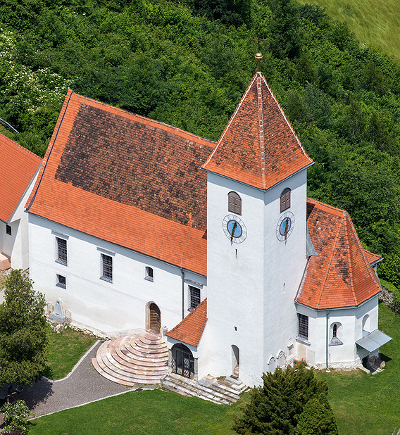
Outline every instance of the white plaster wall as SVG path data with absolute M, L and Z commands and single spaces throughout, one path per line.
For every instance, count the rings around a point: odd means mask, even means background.
M 271 357 L 278 359 L 279 351 L 283 351 L 288 362 L 295 356 L 290 353 L 290 345 L 295 342 L 297 331 L 297 314 L 294 302 L 306 265 L 306 225 L 307 175 L 305 169 L 265 192 L 264 201 L 265 205 L 264 212 L 264 237 L 265 241 L 264 250 L 265 265 L 264 270 L 264 328 L 265 332 L 264 341 L 265 354 L 263 369 L 265 373 L 268 369 L 268 363 Z M 285 241 L 278 240 L 277 234 L 278 224 L 286 211 L 293 213 L 294 217 L 293 230 Z M 280 195 L 285 188 L 291 188 L 291 207 L 280 214 Z
M 330 368 L 351 368 L 357 366 L 364 355 L 362 350 L 358 349 L 355 342 L 362 337 L 362 321 L 365 315 L 370 315 L 370 332 L 378 328 L 378 296 L 375 296 L 357 307 L 346 309 L 332 309 L 328 311 L 328 363 Z M 326 320 L 327 310 L 314 310 L 298 304 L 297 311 L 309 317 L 309 344 L 297 339 L 297 359 L 306 359 L 308 364 L 320 367 L 326 367 L 326 356 L 327 324 Z M 344 344 L 335 346 L 329 345 L 332 337 L 332 325 L 335 323 L 341 324 L 338 331 L 338 337 Z
M 239 349 L 240 369 L 239 376 L 248 385 L 260 384 L 263 367 L 263 337 L 264 333 L 263 316 L 264 238 L 264 195 L 262 191 L 208 172 L 207 197 L 208 220 L 207 225 L 207 254 L 208 320 L 205 332 L 206 349 L 199 364 L 199 377 L 209 374 L 216 375 L 230 375 L 232 370 L 232 345 L 236 345 Z M 238 217 L 244 222 L 247 230 L 247 239 L 240 244 L 232 243 L 226 236 L 223 230 L 223 220 L 226 215 L 234 214 L 228 211 L 228 195 L 229 191 L 236 191 L 242 198 L 242 215 Z
M 26 270 L 29 266 L 29 245 L 28 222 L 28 217 L 24 209 L 25 204 L 28 199 L 36 180 L 37 172 L 20 200 L 18 205 L 12 215 L 8 224 L 11 226 L 11 236 L 6 234 L 6 223 L 0 222 L 0 252 L 1 252 L 11 257 L 11 267 L 14 269 L 21 269 Z
M 70 310 L 74 322 L 99 331 L 107 335 L 115 335 L 123 331 L 142 329 L 146 327 L 146 303 L 155 302 L 161 310 L 161 325 L 171 329 L 182 320 L 182 282 L 181 269 L 156 259 L 138 253 L 55 223 L 29 213 L 30 263 L 30 276 L 34 283 L 35 289 L 45 294 L 47 301 L 54 304 L 59 297 L 62 301 L 63 309 Z M 101 279 L 101 252 L 98 247 L 113 253 L 113 282 L 109 283 Z M 56 235 L 55 232 L 67 235 L 68 264 L 66 266 L 56 262 Z M 203 300 L 207 295 L 205 277 L 185 270 L 185 277 L 203 285 L 201 296 Z M 66 290 L 56 286 L 57 273 L 66 277 Z M 153 283 L 145 279 L 145 266 L 152 266 L 154 273 Z M 185 316 L 187 312 L 187 301 L 185 301 Z M 188 286 L 185 282 L 185 293 Z

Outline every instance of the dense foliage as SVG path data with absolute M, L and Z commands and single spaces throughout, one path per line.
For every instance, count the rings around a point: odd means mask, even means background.
M 32 424 L 28 421 L 28 417 L 34 415 L 29 409 L 26 404 L 23 400 L 17 400 L 14 404 L 7 401 L 0 410 L 2 413 L 3 411 L 5 425 L 2 433 L 6 434 L 25 435 L 28 433 L 29 427 Z
M 65 0 L 55 3 L 48 0 L 3 0 L 0 5 L 0 116 L 20 131 L 17 135 L 0 128 L 12 138 L 40 155 L 44 154 L 68 86 L 79 93 L 145 116 L 165 122 L 211 139 L 217 140 L 255 71 L 254 53 L 258 49 L 256 39 L 260 35 L 260 49 L 264 53 L 263 72 L 315 164 L 309 171 L 309 195 L 348 211 L 366 248 L 385 256 L 387 262 L 381 263 L 380 274 L 400 286 L 400 68 L 389 59 L 373 50 L 362 46 L 344 24 L 332 20 L 318 6 L 300 5 L 291 0 L 184 0 L 180 1 L 154 0 Z
M 6 277 L 4 288 L 4 301 L 0 306 L 0 386 L 5 383 L 21 385 L 27 385 L 38 379 L 46 366 L 47 330 L 47 323 L 45 313 L 45 303 L 43 295 L 35 292 L 32 287 L 32 281 L 20 270 L 14 270 Z
M 250 393 L 250 401 L 243 409 L 243 416 L 235 418 L 234 430 L 240 434 L 250 434 L 293 435 L 297 434 L 306 435 L 337 435 L 338 432 L 334 416 L 327 399 L 328 389 L 326 382 L 315 378 L 313 371 L 306 369 L 305 364 L 301 363 L 297 368 L 288 367 L 284 370 L 279 368 L 273 373 L 263 374 L 263 385 L 252 389 Z

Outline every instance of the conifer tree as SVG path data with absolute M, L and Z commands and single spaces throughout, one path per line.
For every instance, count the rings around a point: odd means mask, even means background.
M 263 385 L 252 389 L 250 393 L 250 401 L 243 409 L 243 414 L 240 418 L 236 416 L 233 428 L 238 434 L 247 434 L 254 433 L 258 434 L 291 435 L 303 433 L 297 431 L 297 425 L 301 423 L 300 429 L 306 434 L 338 435 L 335 419 L 327 399 L 328 388 L 326 382 L 316 379 L 313 370 L 306 369 L 305 364 L 301 363 L 298 367 L 289 367 L 284 370 L 279 368 L 273 373 L 263 374 Z M 316 402 L 323 404 L 318 407 L 317 416 L 313 415 L 313 406 Z M 313 420 L 307 427 L 308 418 L 312 416 Z M 324 417 L 318 421 L 318 416 Z

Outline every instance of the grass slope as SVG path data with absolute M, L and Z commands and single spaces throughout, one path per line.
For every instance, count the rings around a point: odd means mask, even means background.
M 61 333 L 56 333 L 53 329 L 49 328 L 49 340 L 47 369 L 44 374 L 47 377 L 54 380 L 63 378 L 69 373 L 82 356 L 96 340 L 96 337 L 68 328 L 64 329 Z
M 400 350 L 399 346 L 400 334 L 400 317 L 387 308 L 384 304 L 380 304 L 379 311 L 379 329 L 392 337 L 392 341 L 381 348 L 386 362 L 385 371 L 372 375 L 360 371 L 342 372 L 320 373 L 320 377 L 327 381 L 329 388 L 329 399 L 337 421 L 340 435 L 350 435 L 367 434 L 382 435 L 392 434 L 394 430 L 400 427 L 399 411 L 400 407 L 400 396 L 397 391 L 400 383 Z
M 400 34 L 399 30 L 400 20 L 400 2 L 397 0 L 298 0 L 301 3 L 317 4 L 325 8 L 328 15 L 340 21 L 346 21 L 349 27 L 356 35 L 362 44 L 366 43 L 367 46 L 376 48 L 380 52 L 385 53 L 393 58 L 400 64 Z

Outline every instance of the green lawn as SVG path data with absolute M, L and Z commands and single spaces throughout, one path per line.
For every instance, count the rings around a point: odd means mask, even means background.
M 398 62 L 400 62 L 400 34 L 399 30 L 400 22 L 400 1 L 396 0 L 298 0 L 303 3 L 317 4 L 325 8 L 328 15 L 335 19 L 342 21 L 346 21 L 350 29 L 355 33 L 362 44 L 366 43 L 367 46 L 374 47 L 394 58 Z
M 233 414 L 238 412 L 238 403 L 228 406 L 217 405 L 197 398 L 184 397 L 172 392 L 159 390 L 131 392 L 76 408 L 64 411 L 34 420 L 34 425 L 29 434 L 34 435 L 42 434 L 55 435 L 100 435 L 123 434 L 148 435 L 209 434 L 234 434 L 231 429 Z
M 68 374 L 83 355 L 96 340 L 96 337 L 68 328 L 60 333 L 56 333 L 53 329 L 49 328 L 49 341 L 48 364 L 48 368 L 44 374 L 47 377 L 54 380 L 63 378 Z
M 246 394 L 237 404 L 229 406 L 216 405 L 196 398 L 187 398 L 174 393 L 157 390 L 152 391 L 131 392 L 118 396 L 34 420 L 35 425 L 30 433 L 34 435 L 47 434 L 51 435 L 130 434 L 233 434 L 231 428 L 233 415 L 239 412 L 239 407 L 247 398 Z M 400 350 L 398 344 L 400 340 L 400 317 L 381 303 L 380 308 L 380 329 L 394 339 L 382 348 L 384 357 L 387 361 L 385 370 L 375 375 L 367 374 L 359 370 L 349 372 L 341 371 L 321 372 L 316 375 L 326 380 L 329 386 L 329 399 L 337 419 L 340 435 L 380 434 L 391 435 L 395 429 L 400 427 L 400 396 L 398 389 L 400 382 Z

